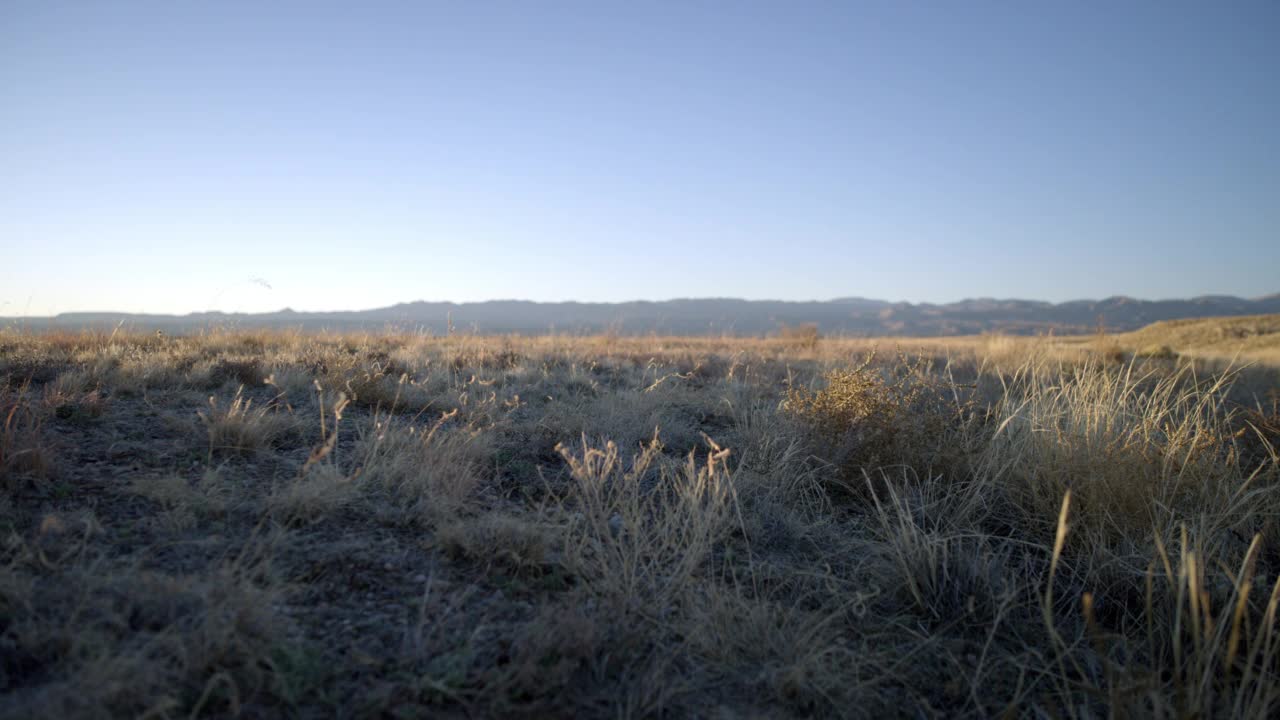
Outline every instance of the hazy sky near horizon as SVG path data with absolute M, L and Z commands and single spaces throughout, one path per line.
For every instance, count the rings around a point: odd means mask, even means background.
M 614 3 L 9 2 L 0 11 L 0 316 L 92 310 L 155 312 L 360 309 L 419 299 L 466 301 L 499 298 L 600 301 L 712 296 L 816 300 L 849 295 L 937 303 L 980 295 L 1061 300 L 1122 294 L 1154 298 L 1223 293 L 1253 296 L 1280 291 L 1280 2 L 985 3 L 739 2 Z

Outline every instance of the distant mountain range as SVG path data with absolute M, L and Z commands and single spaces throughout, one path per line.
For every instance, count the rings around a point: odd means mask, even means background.
M 1129 331 L 1159 320 L 1280 313 L 1280 293 L 1253 299 L 1224 296 L 1203 296 L 1189 299 L 1149 301 L 1123 297 L 1057 303 L 1025 300 L 980 298 L 945 304 L 911 304 L 852 297 L 818 302 L 760 301 L 716 298 L 614 303 L 543 303 L 505 300 L 471 303 L 411 302 L 373 310 L 334 312 L 296 312 L 292 310 L 257 314 L 196 313 L 182 316 L 114 313 L 66 313 L 52 317 L 3 319 L 4 325 L 38 329 L 125 328 L 185 333 L 211 328 L 291 328 L 338 331 L 394 329 L 435 333 L 458 332 L 538 334 L 547 332 L 704 335 L 711 334 L 761 335 L 776 332 L 782 327 L 813 323 L 825 334 L 861 336 L 941 336 L 1000 332 L 1012 334 L 1077 334 L 1095 332 L 1100 326 L 1109 331 Z

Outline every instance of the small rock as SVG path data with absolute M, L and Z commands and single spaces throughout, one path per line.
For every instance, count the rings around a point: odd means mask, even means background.
M 427 579 L 427 576 L 423 574 L 419 574 L 414 576 L 413 580 L 417 583 L 425 583 Z

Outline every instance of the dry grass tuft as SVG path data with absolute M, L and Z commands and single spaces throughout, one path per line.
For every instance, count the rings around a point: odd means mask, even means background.
M 1270 483 L 1252 480 L 1274 478 L 1274 467 L 1244 467 L 1235 443 L 1232 414 L 1223 404 L 1228 376 L 1209 382 L 1198 381 L 1187 370 L 1161 376 L 1141 372 L 1131 363 L 1117 370 L 1088 362 L 1071 373 L 1054 377 L 1027 367 L 1010 381 L 1009 391 L 993 410 L 998 427 L 983 456 L 984 469 L 1033 525 L 1050 526 L 1057 513 L 1056 500 L 1070 489 L 1079 512 L 1077 534 L 1087 531 L 1102 541 L 1144 536 L 1153 530 L 1165 536 L 1176 523 L 1207 514 L 1216 522 L 1233 524 L 1250 504 L 1275 502 Z
M 57 419 L 80 423 L 99 419 L 107 410 L 110 401 L 104 395 L 93 373 L 82 370 L 73 370 L 61 374 L 52 382 L 45 386 L 43 396 L 43 404 Z
M 806 351 L 812 351 L 816 349 L 822 337 L 817 324 L 813 323 L 808 323 L 797 325 L 784 325 L 779 331 L 779 337 L 787 344 L 799 350 Z
M 144 477 L 136 479 L 133 484 L 134 492 L 149 499 L 167 506 L 185 506 L 200 514 L 215 516 L 225 513 L 232 500 L 232 489 L 225 468 L 212 468 L 204 471 L 198 480 L 192 482 L 179 475 L 170 475 L 155 477 Z
M 716 544 L 731 530 L 733 488 L 725 463 L 730 451 L 713 446 L 702 461 L 694 451 L 681 464 L 661 457 L 662 446 L 657 436 L 626 465 L 616 445 L 609 441 L 603 448 L 592 447 L 583 437 L 580 455 L 562 445 L 557 448 L 568 464 L 572 480 L 565 501 L 565 562 L 597 591 L 627 605 L 646 608 L 650 612 L 661 612 L 691 581 Z
M 262 366 L 260 358 L 252 356 L 231 356 L 219 358 L 214 362 L 210 371 L 210 383 L 216 387 L 229 381 L 241 386 L 254 387 L 261 386 L 267 377 Z
M 353 477 L 343 472 L 333 464 L 323 463 L 314 465 L 303 474 L 283 484 L 267 498 L 267 507 L 287 524 L 316 522 L 331 516 L 334 512 L 355 503 L 359 496 L 359 486 Z
M 47 444 L 42 429 L 42 418 L 32 406 L 22 389 L 0 387 L 0 484 L 8 486 L 24 477 L 43 478 L 51 474 L 54 464 L 54 456 Z
M 221 407 L 215 395 L 208 398 L 209 410 L 197 412 L 207 432 L 210 453 L 248 453 L 265 451 L 297 425 L 292 417 L 267 407 L 253 408 L 253 400 L 244 397 L 242 386 L 227 405 Z
M 1060 705 L 1083 713 L 1092 706 L 1074 690 L 1083 687 L 1090 697 L 1103 699 L 1110 712 L 1119 716 L 1188 717 L 1269 717 L 1280 703 L 1280 636 L 1276 623 L 1280 599 L 1280 575 L 1269 581 L 1257 572 L 1262 537 L 1255 536 L 1235 568 L 1228 565 L 1182 525 L 1176 555 L 1157 539 L 1152 559 L 1143 577 L 1144 592 L 1140 615 L 1103 618 L 1098 611 L 1100 598 L 1085 590 L 1079 600 L 1084 626 L 1079 632 L 1084 644 L 1071 644 L 1057 632 L 1051 591 L 1045 593 L 1044 615 L 1061 674 L 1057 679 Z M 1053 557 L 1054 566 L 1058 563 L 1067 529 L 1070 494 L 1063 500 Z
M 503 513 L 488 513 L 477 517 L 459 518 L 441 525 L 437 532 L 437 540 L 446 550 L 457 557 L 483 563 L 502 563 L 517 569 L 540 568 L 548 558 L 550 542 L 549 530 L 536 523 L 519 516 Z
M 399 422 L 388 416 L 375 417 L 372 426 L 360 440 L 357 449 L 363 483 L 396 499 L 401 514 L 410 519 L 430 522 L 451 517 L 458 513 L 474 495 L 482 482 L 482 448 L 473 429 L 456 426 L 457 410 L 442 414 L 432 425 L 426 427 Z

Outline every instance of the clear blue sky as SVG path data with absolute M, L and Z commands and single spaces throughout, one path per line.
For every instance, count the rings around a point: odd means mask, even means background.
M 1124 294 L 1153 298 L 1225 293 L 1253 296 L 1280 291 L 1280 3 L 800 2 L 555 3 L 5 2 L 0 16 L 0 315 L 86 310 L 151 311 L 369 308 L 409 300 L 616 300 L 703 296 L 818 299 L 852 295 L 936 303 L 977 296 L 1067 299 Z

